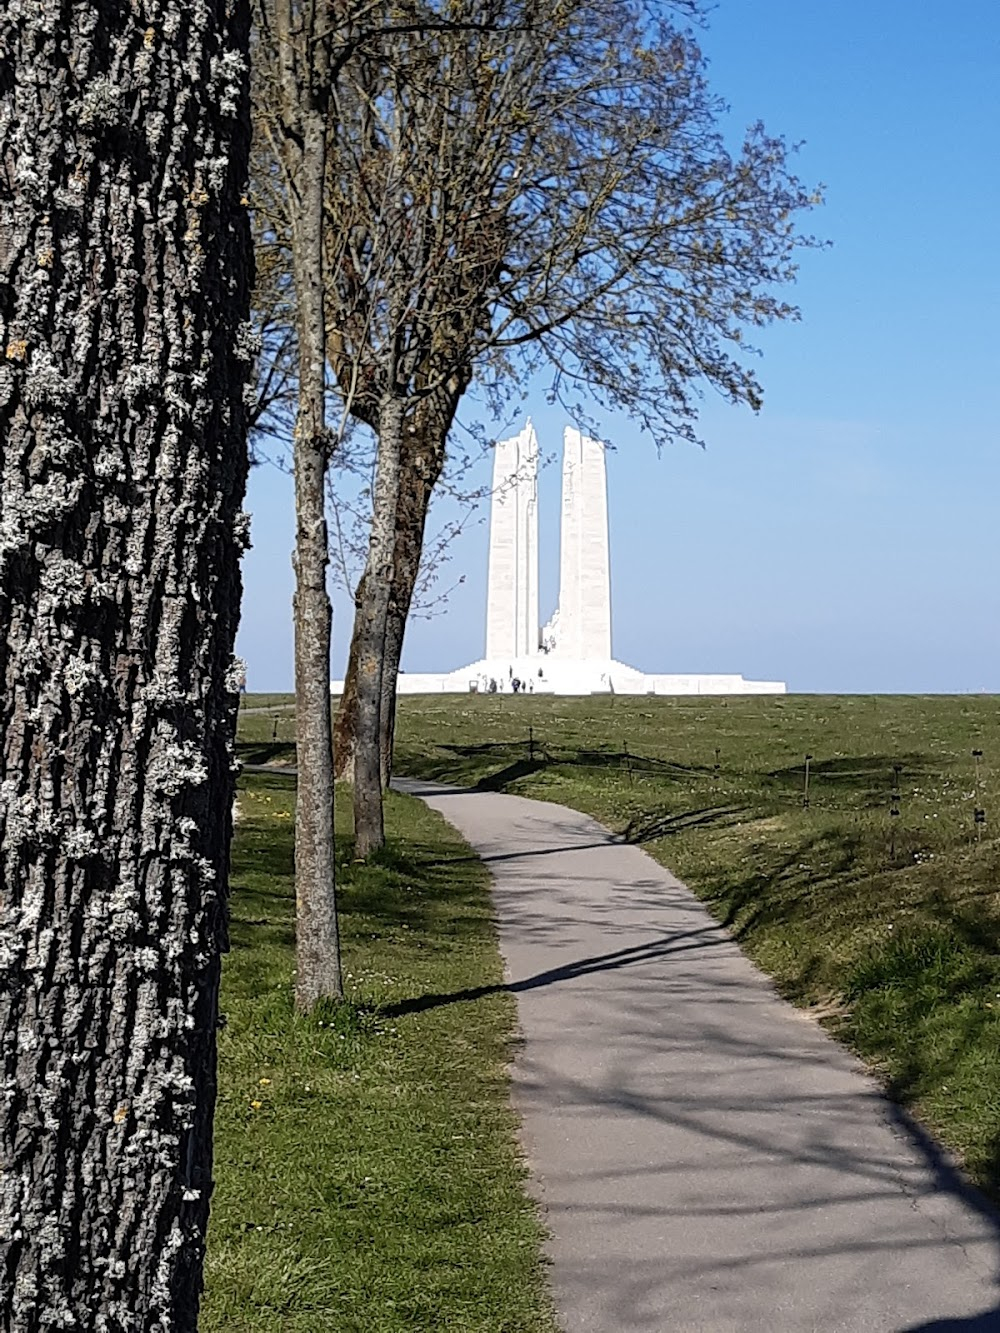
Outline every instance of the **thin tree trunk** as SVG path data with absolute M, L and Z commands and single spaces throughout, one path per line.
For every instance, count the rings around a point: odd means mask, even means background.
M 383 788 L 387 788 L 391 779 L 395 731 L 398 680 L 406 627 L 419 574 L 427 516 L 432 495 L 444 464 L 444 440 L 440 439 L 433 450 L 425 450 L 423 467 L 411 466 L 401 478 L 392 583 L 383 657 L 382 700 L 380 723 L 380 769 Z
M 325 424 L 325 332 L 323 318 L 322 230 L 326 132 L 324 118 L 314 113 L 305 118 L 304 149 L 297 188 L 300 202 L 295 217 L 293 259 L 298 313 L 300 361 L 298 416 L 294 452 L 296 527 L 294 612 L 297 766 L 295 853 L 297 914 L 296 927 L 296 1003 L 300 1010 L 309 1011 L 321 997 L 343 997 L 335 889 L 334 791 L 330 689 L 332 610 L 327 586 L 328 540 L 325 507 L 325 477 L 329 445 Z
M 325 419 L 326 351 L 323 230 L 330 75 L 328 40 L 331 10 L 320 0 L 274 0 L 274 29 L 280 73 L 282 137 L 281 150 L 291 229 L 299 369 L 298 401 L 293 456 L 296 514 L 294 623 L 297 765 L 295 848 L 296 896 L 296 1006 L 307 1012 L 323 997 L 343 997 L 335 889 L 334 794 L 331 712 L 329 688 L 332 612 L 327 585 L 328 545 L 325 505 L 325 479 L 330 442 Z
M 232 655 L 240 602 L 239 554 L 244 547 L 250 243 L 243 206 L 249 134 L 246 88 L 249 16 L 243 0 L 77 5 L 37 0 L 0 10 L 0 293 L 0 882 L 0 1062 L 0 1309 L 6 1333 L 75 1328 L 111 1333 L 196 1330 L 211 1181 L 220 952 L 225 948 L 238 669 Z
M 380 756 L 382 681 L 383 659 L 392 578 L 405 404 L 403 399 L 391 393 L 387 394 L 379 413 L 378 450 L 372 526 L 365 576 L 366 596 L 356 615 L 356 632 L 358 639 L 357 693 L 354 762 L 354 814 L 356 855 L 364 858 L 384 844 L 384 830 Z

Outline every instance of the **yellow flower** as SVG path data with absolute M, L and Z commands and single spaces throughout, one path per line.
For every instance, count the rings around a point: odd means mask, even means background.
M 250 1103 L 252 1109 L 257 1110 L 261 1108 L 263 1104 L 260 1100 L 255 1100 Z
M 266 1077 L 262 1077 L 259 1081 L 259 1085 L 262 1087 L 266 1087 L 271 1085 L 271 1079 Z

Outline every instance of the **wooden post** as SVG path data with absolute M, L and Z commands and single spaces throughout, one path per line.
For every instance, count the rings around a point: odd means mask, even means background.
M 896 852 L 896 845 L 895 841 L 896 831 L 896 821 L 900 815 L 900 799 L 899 782 L 902 766 L 896 763 L 893 767 L 893 789 L 891 793 L 890 819 L 891 823 L 890 848 L 890 861 L 895 864 Z

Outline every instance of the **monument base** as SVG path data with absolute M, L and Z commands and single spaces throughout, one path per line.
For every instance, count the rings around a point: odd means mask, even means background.
M 471 693 L 513 693 L 513 679 L 520 681 L 520 689 L 527 693 L 572 696 L 599 694 L 648 695 L 726 695 L 785 694 L 785 682 L 745 680 L 740 674 L 648 674 L 613 659 L 601 661 L 564 659 L 547 654 L 512 660 L 484 659 L 448 673 L 399 673 L 397 694 Z M 344 681 L 333 681 L 330 693 L 341 694 Z

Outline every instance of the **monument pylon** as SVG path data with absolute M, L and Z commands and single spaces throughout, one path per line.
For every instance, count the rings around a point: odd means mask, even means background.
M 569 426 L 564 431 L 560 541 L 560 572 L 559 599 L 556 613 L 542 632 L 542 645 L 554 658 L 587 661 L 611 661 L 611 595 L 605 448 L 603 442 L 586 437 L 577 429 Z
M 497 443 L 495 448 L 488 573 L 486 655 L 488 659 L 517 659 L 538 652 L 538 521 L 537 496 L 538 441 L 530 419 L 519 436 Z

